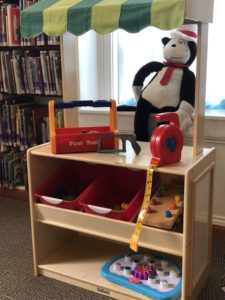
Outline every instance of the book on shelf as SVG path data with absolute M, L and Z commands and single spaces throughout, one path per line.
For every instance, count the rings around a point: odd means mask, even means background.
M 48 35 L 47 40 L 48 45 L 59 45 L 60 43 L 60 36 L 49 36 Z
M 25 190 L 28 190 L 28 180 L 27 165 L 27 157 L 26 152 L 22 152 L 21 155 L 21 166 L 23 174 L 24 186 Z
M 36 45 L 39 46 L 44 46 L 46 42 L 44 41 L 46 41 L 46 37 L 44 33 L 42 33 L 36 37 Z
M 24 174 L 23 170 L 24 168 L 22 159 L 23 155 L 18 148 L 11 148 L 9 147 L 5 150 L 0 152 L 0 186 L 3 187 L 11 189 L 17 188 L 15 187 L 19 186 L 24 185 Z
M 4 187 L 11 188 L 10 181 L 11 181 L 9 165 L 9 162 L 12 160 L 17 156 L 18 158 L 19 153 L 18 151 L 12 148 L 7 148 L 6 150 L 1 153 L 2 154 L 1 156 L 2 178 L 2 182 Z
M 21 71 L 23 75 L 24 88 L 25 92 L 25 93 L 29 93 L 30 92 L 29 89 L 28 79 L 26 67 L 26 63 L 24 55 L 22 55 L 20 59 L 21 63 Z
M 41 64 L 40 55 L 36 57 L 35 58 L 36 62 L 37 76 L 37 80 L 39 84 L 40 92 L 42 94 L 44 94 L 44 88 L 43 79 L 43 75 L 41 67 Z
M 20 109 L 20 113 L 21 121 L 20 119 L 21 125 L 21 133 L 20 131 L 21 139 L 20 146 L 21 150 L 25 150 L 33 146 L 33 127 L 32 112 L 32 108 L 30 107 L 25 107 L 21 108 L 20 106 L 19 111 Z
M 24 185 L 24 179 L 22 167 L 22 162 L 21 158 L 17 158 L 9 161 L 9 188 L 14 189 L 19 186 Z
M 3 55 L 5 62 L 6 74 L 6 78 L 8 89 L 8 93 L 13 94 L 11 93 L 15 93 L 16 89 L 15 83 L 15 79 L 14 75 L 12 62 L 11 57 L 11 51 L 4 51 L 4 57 Z
M 11 53 L 11 51 L 0 51 L 0 61 L 1 65 L 0 70 L 2 83 L 1 87 L 1 91 L 5 93 L 15 93 L 16 91 L 16 85 L 15 80 L 13 63 Z
M 2 148 L 2 132 L 3 134 L 2 129 L 3 131 L 2 126 L 2 122 L 1 120 L 0 123 L 0 151 L 4 150 Z M 0 117 L 2 121 L 2 106 L 2 105 L 0 105 Z
M 8 146 L 12 146 L 15 147 L 20 146 L 20 120 L 18 114 L 18 112 L 21 107 L 35 105 L 33 101 L 32 100 L 31 102 L 29 98 L 18 99 L 11 98 L 7 99 L 6 99 L 1 103 L 0 108 L 0 114 L 1 112 L 0 119 L 2 136 L 1 139 L 1 149 L 3 149 Z
M 32 100 L 31 102 L 18 104 L 17 109 L 17 144 L 20 148 L 21 152 L 33 146 L 33 138 L 34 134 L 33 127 L 32 114 L 32 110 L 36 105 Z
M 43 82 L 43 86 L 44 94 L 46 95 L 50 95 L 49 76 L 48 78 L 47 64 L 46 59 L 47 51 L 43 50 L 44 51 L 40 51 L 40 59 L 42 74 Z
M 54 84 L 54 80 L 53 75 L 52 68 L 50 60 L 49 52 L 47 51 L 45 58 L 46 60 L 47 73 L 49 85 L 50 93 L 50 95 L 54 95 L 56 94 Z
M 31 70 L 32 78 L 34 89 L 34 93 L 37 94 L 41 94 L 43 93 L 42 88 L 41 81 L 40 72 L 38 71 L 39 67 L 39 65 L 38 58 L 34 56 L 34 57 L 29 58 L 31 59 Z
M 62 95 L 62 78 L 61 61 L 61 57 L 59 51 L 55 52 L 54 60 L 54 64 L 53 65 L 55 73 L 56 81 L 56 85 L 57 95 Z
M 21 162 L 20 155 L 21 155 L 19 149 L 17 148 L 11 148 L 7 158 L 8 159 L 7 162 L 8 175 L 7 182 L 8 188 L 13 189 L 11 188 L 15 188 L 15 180 L 14 176 L 20 172 L 18 171 L 20 167 Z M 15 175 L 14 173 L 15 171 Z M 17 176 L 18 178 L 18 175 Z M 21 183 L 22 185 L 22 182 Z
M 3 152 L 1 149 L 0 154 L 0 187 L 3 187 L 3 176 L 2 161 Z
M 33 94 L 35 93 L 35 89 L 34 84 L 32 72 L 32 53 L 30 51 L 26 51 L 24 52 L 25 60 L 25 64 L 26 72 L 27 76 L 28 86 L 29 93 Z
M 61 61 L 60 52 L 56 50 L 50 50 L 49 53 L 50 63 L 52 74 L 54 91 L 56 95 L 61 95 L 62 93 L 62 83 L 61 66 Z
M 8 84 L 6 72 L 6 68 L 7 68 L 4 51 L 0 51 L 0 56 L 1 66 L 2 82 L 3 88 L 2 92 L 7 93 L 8 93 Z
M 2 56 L 0 52 L 0 92 L 3 93 L 4 91 L 3 81 L 2 66 Z
M 49 140 L 45 137 L 49 135 L 46 133 L 47 127 L 46 129 L 46 124 L 48 116 L 48 107 L 46 106 L 41 106 L 37 107 L 35 107 L 32 109 L 33 131 L 34 129 L 34 145 L 36 145 L 47 142 Z
M 0 3 L 0 46 L 3 46 L 3 33 L 2 18 L 2 3 Z
M 20 46 L 21 44 L 20 25 L 20 9 L 18 5 L 9 4 L 6 6 L 7 14 L 6 22 L 8 37 L 8 46 Z
M 0 159 L 1 165 L 0 163 L 1 173 L 0 171 L 1 175 L 1 185 L 2 187 L 6 187 L 8 186 L 7 182 L 8 182 L 7 178 L 8 178 L 7 166 L 6 161 L 7 163 L 8 154 L 10 150 L 8 149 L 5 150 L 0 152 Z
M 10 145 L 11 145 L 11 125 L 9 117 L 9 109 L 8 105 L 4 105 L 2 108 L 2 114 L 1 118 L 2 124 L 2 144 L 7 146 Z
M 14 75 L 16 92 L 18 94 L 24 94 L 25 92 L 25 84 L 24 80 L 25 74 L 23 71 L 22 65 L 22 61 L 23 51 L 19 50 L 13 50 L 12 53 L 12 57 L 11 59 L 13 67 L 13 71 Z
M 10 112 L 11 128 L 11 134 L 12 144 L 15 148 L 17 146 L 16 131 L 16 117 L 17 111 L 18 107 L 17 109 L 17 104 L 11 104 L 10 107 Z
M 1 46 L 6 46 L 8 45 L 7 30 L 7 21 L 6 23 L 7 15 L 7 4 L 3 3 L 2 3 L 0 7 L 1 21 L 1 35 L 2 33 L 1 42 L 2 40 Z
M 12 98 L 7 99 L 3 101 L 0 105 L 0 142 L 1 150 L 4 150 L 8 147 L 18 147 L 21 151 L 25 151 L 29 148 L 49 141 L 49 127 L 48 108 L 47 104 L 37 103 L 29 98 L 18 98 L 16 99 Z M 62 110 L 56 110 L 56 114 L 55 118 L 57 127 L 64 127 L 64 123 L 63 114 Z

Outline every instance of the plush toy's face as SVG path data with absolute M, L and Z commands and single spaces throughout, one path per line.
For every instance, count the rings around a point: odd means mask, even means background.
M 171 62 L 175 63 L 179 63 L 186 64 L 189 60 L 191 56 L 191 52 L 187 41 L 180 38 L 172 38 L 165 46 L 163 50 L 163 56 L 165 60 Z

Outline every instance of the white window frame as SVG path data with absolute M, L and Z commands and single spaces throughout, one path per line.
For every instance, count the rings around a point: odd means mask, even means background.
M 92 31 L 87 33 L 84 37 L 80 36 L 78 41 L 79 49 L 79 63 L 80 67 L 79 71 L 80 83 L 80 99 L 83 100 L 90 99 L 97 100 L 101 100 L 103 99 L 108 100 L 112 98 L 117 100 L 118 94 L 118 79 L 117 61 L 115 61 L 117 58 L 116 51 L 113 51 L 114 44 L 116 40 L 113 36 L 113 34 L 102 35 L 98 35 Z

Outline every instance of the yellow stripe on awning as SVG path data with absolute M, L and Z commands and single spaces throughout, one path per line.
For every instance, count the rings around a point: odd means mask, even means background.
M 61 0 L 55 4 L 45 10 L 44 9 L 43 16 L 44 23 L 43 27 L 43 31 L 47 34 L 49 33 L 49 34 L 54 36 L 56 35 L 60 35 L 66 32 L 67 32 L 67 21 L 68 9 L 73 6 L 80 2 L 82 0 Z
M 177 24 L 181 24 L 179 26 L 183 23 L 184 19 L 184 15 L 185 5 L 184 1 L 171 0 L 169 1 L 154 1 L 152 2 L 151 13 L 151 25 L 161 29 L 166 30 L 178 27 Z M 170 18 L 167 17 L 170 16 Z
M 121 5 L 127 1 L 125 0 L 104 0 L 92 7 L 92 19 L 91 26 L 96 32 L 104 34 L 105 33 L 109 33 L 119 28 L 120 13 L 121 11 Z

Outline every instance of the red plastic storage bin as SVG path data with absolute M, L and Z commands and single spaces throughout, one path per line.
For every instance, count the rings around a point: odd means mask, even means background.
M 97 215 L 128 221 L 132 221 L 139 211 L 143 200 L 144 194 L 146 171 L 138 171 L 117 167 L 107 167 L 107 173 L 105 172 L 94 181 L 87 188 L 78 198 L 80 204 L 86 212 Z
M 101 165 L 94 165 L 82 162 L 76 162 L 72 161 L 67 163 L 61 168 L 52 176 L 51 176 L 45 181 L 36 189 L 34 194 L 38 200 L 45 204 L 51 205 L 57 207 L 65 208 L 75 210 L 81 210 L 82 206 L 77 201 L 79 195 L 87 188 L 89 184 L 93 182 L 96 177 L 100 175 L 101 171 Z

